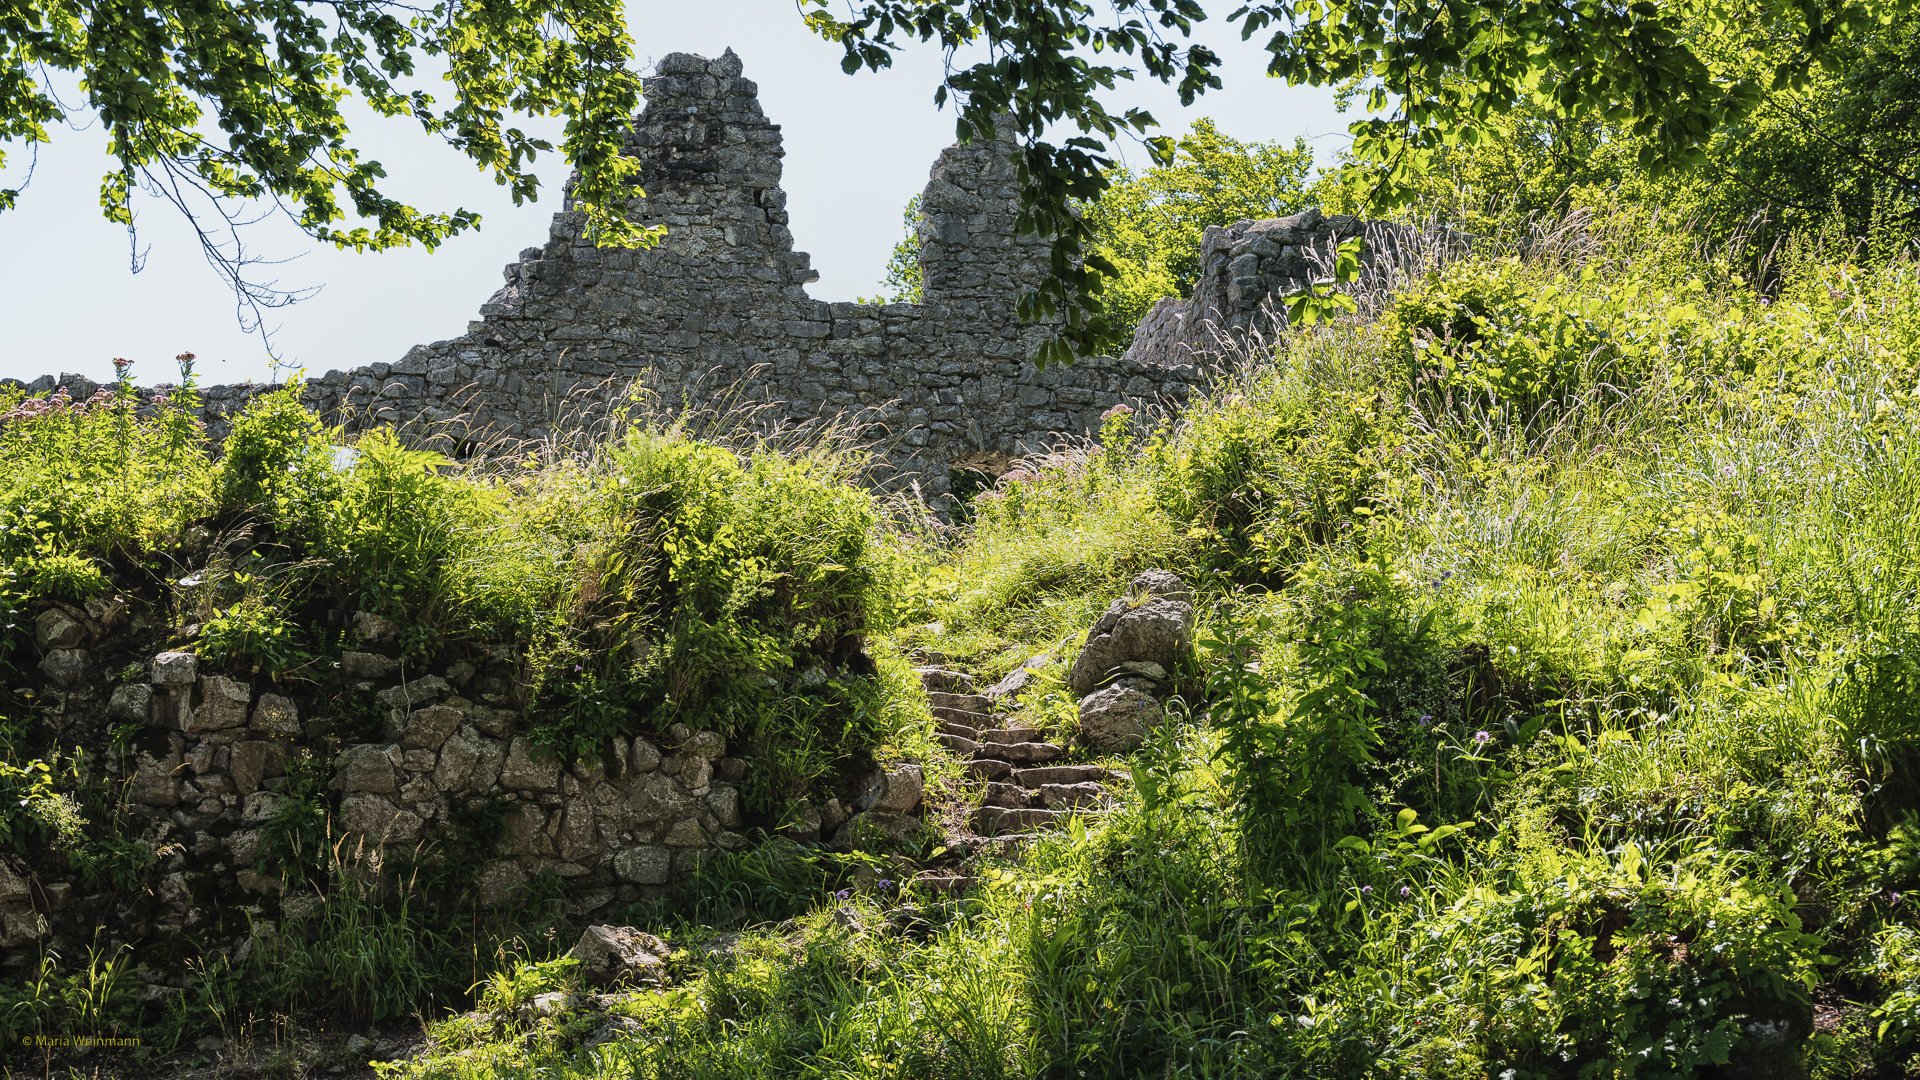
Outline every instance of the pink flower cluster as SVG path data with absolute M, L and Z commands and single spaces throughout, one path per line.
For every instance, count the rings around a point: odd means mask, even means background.
M 92 410 L 110 407 L 115 403 L 116 395 L 111 389 L 101 388 L 83 401 L 75 402 L 65 387 L 59 387 L 48 397 L 26 399 L 4 414 L 0 414 L 0 423 L 57 415 L 83 415 Z
M 1100 418 L 1103 425 L 1116 419 L 1123 419 L 1132 417 L 1135 411 L 1132 407 L 1124 403 L 1120 403 L 1112 406 L 1103 412 Z

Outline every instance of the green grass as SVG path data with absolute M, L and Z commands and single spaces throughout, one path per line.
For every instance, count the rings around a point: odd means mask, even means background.
M 482 474 L 374 440 L 330 495 L 346 512 L 269 491 L 304 436 L 299 413 L 262 414 L 261 483 L 231 484 L 232 465 L 187 468 L 208 493 L 177 518 L 163 502 L 75 532 L 83 543 L 14 552 L 17 590 L 85 587 L 72 561 L 112 569 L 225 512 L 240 490 L 286 555 L 246 564 L 256 609 L 223 599 L 234 661 L 271 664 L 279 610 L 297 651 L 321 651 L 300 605 L 327 596 L 416 614 L 433 632 L 418 648 L 505 638 L 563 738 L 642 703 L 659 722 L 690 701 L 766 751 L 765 806 L 804 792 L 851 748 L 926 754 L 928 721 L 900 648 L 926 646 L 989 678 L 1045 653 L 1030 718 L 1060 729 L 1071 715 L 1059 674 L 1091 619 L 1141 570 L 1161 566 L 1189 578 L 1200 606 L 1198 654 L 1175 675 L 1182 707 L 1132 760 L 1134 782 L 1114 812 L 972 867 L 974 885 L 959 897 L 900 884 L 939 842 L 924 834 L 899 851 L 817 852 L 778 842 L 715 861 L 683 892 L 632 914 L 677 946 L 666 986 L 595 998 L 558 958 L 568 940 L 434 946 L 413 910 L 353 908 L 282 956 L 316 982 L 393 995 L 364 1005 L 389 1014 L 424 988 L 433 949 L 465 950 L 480 1010 L 439 1019 L 423 1057 L 385 1070 L 404 1077 L 1745 1077 L 1894 1078 L 1920 1063 L 1920 267 L 1794 252 L 1776 295 L 1758 295 L 1719 262 L 1623 224 L 1505 249 L 1498 243 L 1409 285 L 1378 320 L 1303 331 L 1175 418 L 1112 417 L 1096 442 L 1011 475 L 979 499 L 958 541 L 922 537 L 851 487 L 849 462 L 828 452 L 724 451 L 671 430 L 635 432 L 595 455 Z M 853 637 L 870 641 L 877 670 L 802 693 L 804 667 L 831 667 Z M 940 766 L 934 800 L 955 799 L 960 780 Z M 530 1006 L 554 991 L 573 996 L 553 1013 Z
M 1920 1068 L 1915 942 L 1920 939 L 1920 669 L 1914 660 L 1920 580 L 1920 273 L 1910 261 L 1870 267 L 1800 256 L 1776 297 L 1629 231 L 1562 241 L 1522 259 L 1491 249 L 1415 284 L 1383 320 L 1307 332 L 1182 415 L 1156 427 L 1112 423 L 1097 446 L 1006 480 L 980 502 L 967 535 L 929 575 L 927 616 L 902 633 L 993 676 L 1042 651 L 1063 662 L 1091 618 L 1136 570 L 1164 565 L 1201 588 L 1201 654 L 1182 686 L 1190 708 L 1135 757 L 1135 789 L 1116 813 L 985 868 L 964 899 L 862 892 L 845 901 L 797 881 L 767 922 L 714 953 L 689 940 L 670 987 L 627 995 L 609 1007 L 638 1021 L 626 1036 L 589 1049 L 561 1023 L 491 1027 L 464 1018 L 435 1029 L 435 1050 L 396 1075 L 911 1077 L 1043 1076 L 1456 1077 L 1904 1076 Z
M 305 716 L 338 720 L 290 763 L 290 800 L 267 828 L 259 871 L 325 895 L 320 911 L 297 922 L 245 910 L 246 897 L 204 896 L 196 941 L 239 940 L 264 918 L 246 962 L 188 944 L 92 958 L 47 954 L 28 988 L 0 987 L 0 1036 L 55 1032 L 92 993 L 164 1050 L 211 1029 L 237 1039 L 262 1022 L 377 1023 L 466 1003 L 500 943 L 554 928 L 540 895 L 508 913 L 480 910 L 471 875 L 493 855 L 484 828 L 456 826 L 418 865 L 369 868 L 328 837 L 327 762 L 379 723 L 371 702 L 338 672 L 341 652 L 363 647 L 347 615 L 365 611 L 393 621 L 410 672 L 482 667 L 530 732 L 563 756 L 601 750 L 612 735 L 661 734 L 680 723 L 721 734 L 749 766 L 741 794 L 753 829 L 772 828 L 798 799 L 825 800 L 842 773 L 906 755 L 930 757 L 929 716 L 909 661 L 884 635 L 919 604 L 910 585 L 923 545 L 893 525 L 893 509 L 854 482 L 866 459 L 836 442 L 695 439 L 681 426 L 625 426 L 598 443 L 460 464 L 378 428 L 350 437 L 320 421 L 288 389 L 257 397 L 216 448 L 191 414 L 192 391 L 141 403 L 125 381 L 90 401 L 0 398 L 0 772 L 0 857 L 137 908 L 160 886 L 174 851 L 142 824 L 107 765 L 156 732 L 80 729 L 35 672 L 34 619 L 52 604 L 123 603 L 115 634 L 93 648 L 140 680 L 145 658 L 166 647 L 194 650 L 204 673 L 223 673 L 297 699 Z M 105 964 L 195 965 L 198 996 L 132 1004 L 134 983 Z

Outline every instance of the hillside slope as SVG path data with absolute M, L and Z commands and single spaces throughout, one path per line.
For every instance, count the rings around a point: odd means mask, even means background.
M 755 847 L 703 861 L 686 888 L 619 913 L 660 940 L 627 986 L 567 955 L 573 928 L 471 952 L 472 996 L 442 995 L 420 1046 L 378 1070 L 405 1078 L 555 1077 L 1899 1077 L 1920 1074 L 1920 284 L 1911 261 L 1865 266 L 1810 250 L 1789 255 L 1773 296 L 1663 227 L 1579 222 L 1504 250 L 1494 243 L 1366 306 L 1384 314 L 1301 330 L 1173 418 L 1112 411 L 1097 442 L 1019 467 L 979 496 L 959 527 L 862 517 L 876 674 L 860 744 L 924 762 L 927 814 L 921 825 L 828 845 L 785 841 L 771 802 Z M 1154 602 L 1135 585 L 1146 570 L 1176 574 L 1198 614 L 1192 650 L 1150 675 L 1161 716 L 1138 750 L 1107 753 L 1085 727 L 1077 654 L 1102 613 Z M 977 763 L 992 720 L 1102 782 L 1083 810 L 1007 841 L 973 835 L 994 780 L 953 757 L 940 717 L 974 716 L 965 748 Z M 912 658 L 939 696 L 930 700 L 899 676 Z M 778 718 L 787 683 L 741 716 Z

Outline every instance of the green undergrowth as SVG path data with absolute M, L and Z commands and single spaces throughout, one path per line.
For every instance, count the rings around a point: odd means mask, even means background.
M 230 1038 L 270 1019 L 369 1024 L 462 1004 L 503 946 L 557 927 L 567 889 L 538 877 L 512 911 L 482 910 L 472 886 L 501 832 L 499 808 L 479 799 L 449 808 L 454 835 L 378 866 L 339 846 L 326 779 L 342 746 L 381 738 L 377 703 L 340 673 L 346 650 L 393 652 L 407 678 L 464 667 L 553 755 L 601 755 L 610 738 L 647 734 L 670 746 L 675 725 L 720 733 L 747 766 L 741 788 L 750 834 L 768 834 L 799 799 L 823 802 L 875 760 L 930 759 L 928 713 L 910 662 L 886 635 L 922 601 L 913 578 L 924 548 L 858 480 L 865 458 L 829 438 L 806 443 L 693 438 L 682 426 L 628 426 L 597 444 L 548 448 L 511 460 L 456 462 L 382 427 L 350 436 L 322 421 L 287 388 L 256 397 L 216 445 L 195 418 L 191 380 L 169 398 L 140 400 L 127 373 L 90 401 L 0 395 L 0 839 L 0 858 L 140 910 L 182 853 L 144 833 L 118 775 L 155 731 L 104 721 L 105 685 L 93 709 L 76 709 L 36 671 L 35 619 L 61 603 L 107 628 L 90 655 L 113 681 L 144 683 L 147 658 L 167 647 L 196 652 L 201 668 L 297 699 L 309 727 L 276 789 L 286 799 L 264 827 L 255 871 L 326 902 L 295 920 L 241 896 L 195 897 L 198 941 L 250 940 L 244 957 L 178 943 L 129 951 L 110 928 L 87 957 L 66 946 L 43 955 L 29 986 L 0 986 L 0 1036 L 92 1031 L 104 1016 L 164 1051 L 211 1029 Z M 132 966 L 178 970 L 196 970 L 193 994 L 137 1001 Z M 397 627 L 396 641 L 365 641 L 359 612 Z
M 631 427 L 596 445 L 463 466 L 379 427 L 350 438 L 303 407 L 291 389 L 263 395 L 247 407 L 217 451 L 191 415 L 192 390 L 145 404 L 125 382 L 87 402 L 1 399 L 0 449 L 10 466 L 0 481 L 0 614 L 6 621 L 0 664 L 31 666 L 32 612 L 55 600 L 82 603 L 118 591 L 159 610 L 172 642 L 196 650 L 205 664 L 295 688 L 325 686 L 341 649 L 357 646 L 346 612 L 369 612 L 397 623 L 404 657 L 416 670 L 472 658 L 510 676 L 514 698 L 558 751 L 594 753 L 608 735 L 664 730 L 676 721 L 718 730 L 777 764 L 762 804 L 799 792 L 822 772 L 821 753 L 885 744 L 914 726 L 897 701 L 900 669 L 868 648 L 913 602 L 905 585 L 916 556 L 879 503 L 854 482 L 865 461 L 827 440 L 796 446 L 702 442 L 676 427 Z
M 1179 571 L 1197 588 L 1201 638 L 1173 717 L 1132 760 L 1134 781 L 1117 811 L 976 866 L 962 896 L 755 875 L 762 907 L 682 927 L 667 986 L 593 999 L 546 1020 L 497 1008 L 437 1024 L 426 1056 L 390 1070 L 403 1076 L 740 1077 L 1901 1077 L 1920 1071 L 1920 595 L 1920 270 L 1906 260 L 1867 266 L 1811 251 L 1789 256 L 1778 294 L 1758 295 L 1715 261 L 1627 231 L 1519 254 L 1494 243 L 1409 285 L 1380 319 L 1306 331 L 1166 423 L 1114 414 L 1098 443 L 1012 473 L 977 501 L 963 538 L 927 578 L 925 616 L 901 635 L 991 677 L 1038 656 L 1043 700 L 1091 618 L 1143 568 Z M 522 968 L 557 989 L 579 988 L 566 970 Z

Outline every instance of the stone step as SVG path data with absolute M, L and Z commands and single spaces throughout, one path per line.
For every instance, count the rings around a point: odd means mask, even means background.
M 1022 728 L 1002 728 L 981 730 L 978 741 L 993 744 L 1036 743 L 1045 741 L 1045 733 L 1037 729 L 1020 727 Z
M 1018 808 L 1042 805 L 1038 800 L 1039 793 L 1013 784 L 995 782 L 989 783 L 983 802 L 984 806 L 1007 808 Z
M 980 734 L 977 728 L 960 723 L 949 721 L 942 721 L 937 728 L 938 732 L 978 742 Z
M 1014 781 L 1031 788 L 1060 784 L 1097 783 L 1106 783 L 1124 778 L 1124 773 L 1101 766 L 1089 765 L 1060 765 L 1018 769 L 1013 774 Z
M 1051 784 L 1040 787 L 1037 792 L 1041 804 L 1052 809 L 1095 807 L 1107 805 L 1109 799 L 1107 791 L 1100 784 L 1088 782 L 1072 784 Z M 1026 788 L 1015 788 L 1024 792 Z
M 993 700 L 980 694 L 931 691 L 927 694 L 930 706 L 937 708 L 945 708 L 985 713 L 993 709 Z
M 997 723 L 996 719 L 989 713 L 976 710 L 960 709 L 943 706 L 934 706 L 929 710 L 936 719 L 952 721 L 980 728 L 991 728 Z
M 986 806 L 975 810 L 971 817 L 971 823 L 976 832 L 991 836 L 1052 826 L 1065 819 L 1071 812 L 1028 807 L 1022 808 L 1009 808 Z
M 967 763 L 967 769 L 972 775 L 989 780 L 1003 779 L 1014 773 L 1014 766 L 1008 762 L 991 758 L 981 758 L 977 757 Z
M 925 689 L 932 692 L 970 694 L 975 692 L 975 680 L 970 674 L 936 666 L 924 666 L 914 669 Z
M 1064 756 L 1065 750 L 1056 744 L 1040 742 L 1021 742 L 1017 743 L 990 744 L 980 748 L 979 752 L 986 753 L 1018 765 L 1042 764 L 1054 761 Z
M 934 740 L 949 751 L 959 756 L 966 757 L 974 755 L 978 750 L 978 745 L 976 741 L 962 736 L 936 731 L 934 735 Z
M 915 877 L 912 882 L 917 887 L 937 892 L 957 892 L 963 890 L 969 882 L 969 878 L 956 874 L 945 874 L 927 873 Z

